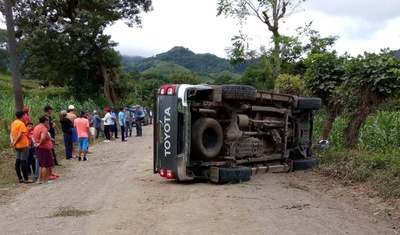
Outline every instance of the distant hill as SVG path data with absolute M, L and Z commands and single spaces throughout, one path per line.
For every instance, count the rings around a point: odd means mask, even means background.
M 137 71 L 142 73 L 144 72 L 149 73 L 149 71 L 158 74 L 165 72 L 165 68 L 163 72 L 158 70 L 166 66 L 163 62 L 168 62 L 170 67 L 173 64 L 180 65 L 188 71 L 180 69 L 174 72 L 191 72 L 196 74 L 199 76 L 208 77 L 212 79 L 216 79 L 222 71 L 225 75 L 230 74 L 233 76 L 239 76 L 244 72 L 248 65 L 244 65 L 232 66 L 227 59 L 221 58 L 209 53 L 203 54 L 197 54 L 184 47 L 175 47 L 164 53 L 159 54 L 155 56 L 136 61 L 127 56 L 122 56 L 123 66 L 124 71 L 129 72 Z
M 121 61 L 122 69 L 125 71 L 129 70 L 131 68 L 132 64 L 140 61 L 144 59 L 146 59 L 146 57 L 136 56 L 121 56 Z

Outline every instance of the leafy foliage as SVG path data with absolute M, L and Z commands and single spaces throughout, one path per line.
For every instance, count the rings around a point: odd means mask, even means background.
M 259 89 L 267 90 L 268 91 L 272 91 L 274 88 L 274 81 L 272 71 L 270 70 L 271 66 L 268 66 L 269 61 L 268 59 L 263 57 L 263 59 L 259 61 L 259 62 L 252 65 L 245 71 L 239 81 L 240 84 L 249 85 L 251 85 Z
M 322 99 L 323 102 L 326 106 L 330 102 L 334 91 L 336 89 L 344 82 L 345 78 L 345 65 L 347 61 L 346 56 L 338 57 L 336 52 L 326 52 L 321 54 L 309 54 L 308 58 L 304 62 L 306 69 L 305 77 L 306 85 L 309 88 L 313 95 L 315 95 Z
M 113 47 L 117 44 L 110 40 L 110 36 L 102 33 L 105 27 L 119 20 L 124 20 L 128 26 L 141 25 L 141 18 L 137 15 L 142 11 L 146 12 L 151 10 L 151 1 L 139 0 L 117 1 L 107 1 L 103 0 L 97 1 L 39 1 L 17 0 L 14 5 L 15 23 L 18 29 L 16 33 L 21 43 L 21 48 L 24 53 L 23 73 L 25 78 L 47 80 L 57 85 L 69 85 L 74 93 L 81 99 L 87 98 L 87 95 L 97 92 L 102 85 L 105 95 L 110 102 L 115 102 L 116 96 L 113 85 L 117 82 L 117 72 L 119 65 L 119 58 Z
M 245 0 L 219 0 L 218 5 L 218 11 L 217 16 L 222 15 L 238 19 L 240 27 L 244 26 L 249 16 L 254 16 L 259 19 L 261 23 L 263 23 L 267 30 L 271 32 L 272 36 L 273 48 L 271 49 L 272 53 L 272 62 L 273 66 L 271 67 L 273 80 L 275 82 L 281 71 L 281 66 L 282 54 L 287 53 L 289 50 L 282 50 L 281 44 L 284 40 L 286 44 L 290 45 L 295 49 L 300 47 L 298 40 L 291 40 L 292 38 L 283 37 L 279 31 L 279 24 L 282 19 L 288 16 L 295 11 L 295 9 L 306 0 L 279 0 L 275 1 L 261 0 L 257 1 Z M 233 46 L 230 50 L 230 55 L 233 60 L 237 62 L 241 62 L 249 56 L 254 57 L 257 53 L 248 47 L 247 36 L 243 34 L 241 30 L 239 30 L 239 35 L 232 37 Z M 264 48 L 263 46 L 259 54 L 264 54 Z
M 10 60 L 7 46 L 8 45 L 7 38 L 7 31 L 3 29 L 0 29 L 0 73 L 6 74 L 7 72 L 8 74 L 10 73 L 10 69 L 9 60 Z
M 382 50 L 380 54 L 370 53 L 366 53 L 350 60 L 347 64 L 346 69 L 346 74 L 347 78 L 345 84 L 349 91 L 355 91 L 356 105 L 354 108 L 354 112 L 351 116 L 349 124 L 346 130 L 346 145 L 349 147 L 355 147 L 358 142 L 360 126 L 370 114 L 374 112 L 384 100 L 394 96 L 399 91 L 400 85 L 400 60 L 393 57 L 393 52 L 386 50 Z
M 200 82 L 198 78 L 197 78 L 195 74 L 187 73 L 172 73 L 170 77 L 170 82 L 173 84 L 199 84 Z
M 287 94 L 291 94 L 299 96 L 308 96 L 308 92 L 309 93 L 305 87 L 304 82 L 299 75 L 295 75 L 281 74 L 278 78 L 276 82 L 276 83 L 279 88 L 280 92 Z

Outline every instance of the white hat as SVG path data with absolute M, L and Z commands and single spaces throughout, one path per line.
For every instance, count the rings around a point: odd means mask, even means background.
M 97 113 L 97 110 L 94 110 L 93 113 Z
M 69 105 L 68 108 L 70 110 L 74 110 L 75 109 L 73 105 Z

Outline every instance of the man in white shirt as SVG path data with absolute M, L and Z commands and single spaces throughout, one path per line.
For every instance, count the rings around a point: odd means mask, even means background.
M 104 112 L 106 113 L 103 119 L 104 123 L 104 131 L 106 138 L 104 141 L 105 142 L 110 142 L 110 141 L 112 137 L 110 131 L 110 127 L 115 125 L 112 119 L 112 114 L 111 116 L 109 108 L 104 108 Z

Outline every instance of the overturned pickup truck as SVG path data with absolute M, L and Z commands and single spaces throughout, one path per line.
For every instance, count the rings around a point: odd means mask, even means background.
M 154 115 L 154 173 L 158 173 L 162 177 L 184 181 L 196 179 L 204 179 L 217 183 L 237 182 L 249 180 L 252 174 L 270 172 L 285 172 L 298 169 L 307 169 L 315 166 L 317 162 L 315 158 L 311 157 L 313 122 L 313 110 L 321 108 L 321 100 L 317 98 L 308 98 L 282 94 L 276 94 L 258 91 L 253 86 L 239 85 L 223 85 L 219 86 L 203 85 L 172 84 L 162 86 L 157 90 L 154 101 L 155 110 Z

